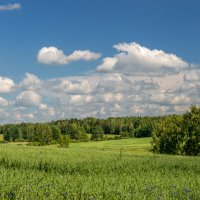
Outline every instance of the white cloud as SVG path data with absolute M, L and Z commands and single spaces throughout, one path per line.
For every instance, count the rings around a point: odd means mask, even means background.
M 92 52 L 88 50 L 77 50 L 75 51 L 71 54 L 67 56 L 68 55 L 65 55 L 63 51 L 55 47 L 44 47 L 38 51 L 37 60 L 40 64 L 41 63 L 49 65 L 65 65 L 75 61 L 83 60 L 88 61 L 95 60 L 99 58 L 100 58 L 101 54 Z
M 174 105 L 180 105 L 178 104 L 183 105 L 190 105 L 192 103 L 193 99 L 189 97 L 185 94 L 179 94 L 181 95 L 177 95 L 174 97 L 173 98 L 171 103 Z
M 23 121 L 23 119 L 31 120 L 34 119 L 34 114 L 32 113 L 25 114 L 21 113 L 17 113 L 14 115 L 16 120 L 19 121 Z
M 136 43 L 121 43 L 117 45 L 114 45 L 114 48 L 120 52 L 113 57 L 108 57 L 103 59 L 103 63 L 97 67 L 97 71 L 102 72 L 117 72 L 126 74 L 141 75 L 147 74 L 149 75 L 156 76 L 160 76 L 168 74 L 172 74 L 178 72 L 182 69 L 186 68 L 190 65 L 189 64 L 181 58 L 173 54 L 165 53 L 164 51 L 155 49 L 153 50 L 147 48 L 140 45 Z
M 0 107 L 3 106 L 8 106 L 8 101 L 5 99 L 1 97 L 0 98 Z
M 107 57 L 103 59 L 103 63 L 97 67 L 97 70 L 101 72 L 111 72 L 113 71 L 116 64 L 118 60 L 117 57 L 112 57 L 114 58 L 108 57 Z
M 55 47 L 43 47 L 43 48 L 39 50 L 37 57 L 37 61 L 44 64 L 51 65 L 49 64 L 54 64 L 63 65 L 68 63 L 67 56 L 66 57 L 63 51 L 58 49 Z
M 184 74 L 173 76 L 158 77 L 154 78 L 146 76 L 137 76 L 107 73 L 107 74 L 92 75 L 79 77 L 68 77 L 45 80 L 41 80 L 34 75 L 28 74 L 18 85 L 17 90 L 10 94 L 10 102 L 4 99 L 0 99 L 0 115 L 4 115 L 4 119 L 0 117 L 0 123 L 7 122 L 36 121 L 49 121 L 64 118 L 76 117 L 78 118 L 91 116 L 98 117 L 120 116 L 143 115 L 156 115 L 183 112 L 190 103 L 200 103 L 200 93 L 198 84 L 191 85 L 192 81 L 189 82 L 184 80 Z M 171 82 L 168 88 L 167 83 L 168 78 Z M 14 94 L 16 94 L 16 99 L 13 99 Z M 37 83 L 39 83 L 38 87 L 36 87 Z M 177 77 L 183 77 L 178 79 Z
M 26 76 L 18 85 L 16 93 L 19 92 L 13 104 L 9 103 L 8 106 L 4 107 L 9 115 L 8 117 L 1 120 L 17 120 L 15 113 L 21 116 L 18 121 L 31 120 L 22 117 L 28 116 L 29 113 L 33 113 L 32 121 L 48 121 L 63 118 L 77 117 L 78 118 L 91 116 L 98 117 L 120 116 L 143 115 L 157 115 L 181 112 L 192 103 L 200 103 L 200 98 L 199 85 L 193 82 L 189 82 L 184 79 L 185 74 L 189 72 L 187 71 L 177 74 L 160 77 L 137 76 L 112 73 L 98 74 L 94 75 L 67 77 L 42 80 L 31 74 L 26 74 Z M 167 84 L 169 80 L 171 84 Z
M 64 118 L 79 118 L 91 116 L 96 117 L 148 115 L 158 115 L 184 112 L 190 104 L 200 104 L 200 72 L 198 65 L 190 64 L 175 55 L 166 53 L 160 50 L 151 50 L 135 43 L 127 44 L 125 43 L 114 46 L 120 52 L 113 57 L 108 57 L 103 59 L 103 64 L 97 68 L 100 71 L 110 72 L 104 73 L 91 74 L 84 76 L 75 76 L 42 80 L 33 74 L 27 73 L 24 78 L 16 85 L 12 79 L 0 77 L 0 93 L 2 93 L 0 99 L 0 123 L 18 122 L 25 121 L 49 121 Z M 50 52 L 48 48 L 44 49 L 42 60 L 47 64 L 57 63 L 64 64 L 81 59 L 86 60 L 90 60 L 94 57 L 88 51 L 76 51 L 69 56 L 67 56 L 60 50 L 54 47 L 50 47 Z
M 56 112 L 54 108 L 53 107 L 49 107 L 47 111 L 47 115 L 50 115 L 48 116 L 54 117 L 56 114 Z M 44 115 L 45 117 L 45 114 Z
M 42 110 L 47 110 L 48 108 L 49 107 L 45 104 L 40 104 L 39 109 Z
M 0 6 L 0 11 L 6 11 L 17 10 L 21 9 L 21 4 L 17 3 L 13 3 L 15 4 L 1 5 Z
M 185 74 L 184 79 L 187 81 L 191 81 L 189 82 L 196 81 L 200 81 L 200 69 L 193 69 L 191 70 Z
M 101 54 L 92 52 L 88 50 L 78 50 L 74 51 L 71 55 L 67 56 L 68 63 L 69 62 L 71 62 L 81 60 L 89 61 L 91 60 L 95 60 L 99 58 L 100 58 Z
M 89 80 L 78 79 L 76 80 L 71 81 L 69 80 L 61 80 L 57 87 L 57 89 L 62 90 L 64 92 L 73 94 L 76 93 L 74 94 L 81 93 L 79 94 L 86 93 L 90 93 L 92 91 L 92 87 L 88 81 Z
M 106 102 L 117 102 L 121 100 L 122 100 L 123 96 L 123 95 L 119 93 L 115 94 L 111 93 L 105 93 L 103 96 L 103 100 Z
M 26 76 L 19 85 L 20 88 L 25 88 L 23 89 L 30 90 L 37 89 L 41 87 L 42 81 L 36 76 L 32 74 L 28 73 L 26 73 Z
M 11 92 L 15 85 L 14 81 L 8 78 L 4 77 L 0 77 L 0 93 L 4 93 Z
M 30 91 L 24 91 L 19 94 L 16 98 L 16 103 L 18 106 L 31 107 L 35 106 L 38 107 L 40 106 L 42 98 L 41 97 L 41 96 L 34 91 L 28 90 Z

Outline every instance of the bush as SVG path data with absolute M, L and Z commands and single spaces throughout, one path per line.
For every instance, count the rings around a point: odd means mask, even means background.
M 130 137 L 130 133 L 127 131 L 124 131 L 120 132 L 120 137 L 123 138 L 129 138 Z
M 89 138 L 88 140 L 88 135 L 85 133 L 81 133 L 80 136 L 80 141 L 83 142 L 88 142 Z
M 51 143 L 52 145 L 60 143 L 56 140 L 52 140 Z
M 75 139 L 70 139 L 70 143 L 80 143 L 80 141 Z
M 113 138 L 116 140 L 122 139 L 120 135 L 119 136 L 117 135 Z
M 5 140 L 1 140 L 0 143 L 0 144 L 4 144 L 9 143 L 9 142 Z
M 61 144 L 57 147 L 68 148 L 69 147 L 70 137 L 67 135 L 63 135 L 65 136 L 62 136 L 60 143 Z
M 39 142 L 30 142 L 25 145 L 27 146 L 43 146 L 45 145 Z

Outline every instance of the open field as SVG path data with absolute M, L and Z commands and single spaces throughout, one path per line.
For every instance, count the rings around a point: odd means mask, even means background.
M 200 157 L 194 157 L 169 156 L 161 155 L 153 155 L 150 151 L 150 139 L 128 139 L 113 141 L 78 143 L 70 144 L 69 148 L 57 148 L 57 146 L 33 147 L 24 145 L 8 144 L 0 144 L 0 199 L 88 199 L 92 200 L 101 199 L 152 199 L 156 200 L 167 199 L 183 199 L 198 200 L 200 197 Z
M 4 140 L 3 139 L 3 134 L 0 134 L 0 141 Z

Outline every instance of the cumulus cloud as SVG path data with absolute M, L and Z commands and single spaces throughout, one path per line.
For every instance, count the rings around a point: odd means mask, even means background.
M 43 48 L 39 50 L 37 57 L 37 61 L 40 63 L 47 64 L 47 65 L 54 64 L 63 65 L 68 63 L 67 56 L 66 57 L 63 51 L 58 49 L 55 47 L 43 47 Z
M 14 81 L 8 78 L 4 77 L 0 77 L 0 93 L 4 93 L 11 92 L 15 85 Z
M 92 85 L 87 81 L 89 80 L 78 79 L 76 80 L 61 80 L 57 87 L 57 89 L 62 90 L 63 92 L 74 94 L 81 93 L 79 94 L 85 93 L 89 93 L 92 89 Z
M 0 6 L 0 11 L 8 11 L 17 10 L 21 9 L 21 4 L 17 3 L 13 3 L 15 4 L 1 5 Z
M 35 106 L 38 107 L 40 106 L 42 98 L 41 97 L 41 96 L 34 91 L 28 90 L 30 91 L 24 91 L 19 94 L 16 98 L 16 103 L 18 106 L 31 107 Z
M 7 106 L 8 106 L 8 101 L 5 99 L 1 97 L 0 98 L 0 107 L 4 106 L 2 107 Z
M 6 94 L 10 97 L 5 99 L 2 95 L 0 99 L 0 114 L 3 118 L 0 117 L 0 122 L 43 121 L 49 121 L 64 118 L 70 118 L 75 117 L 79 118 L 91 116 L 96 117 L 122 116 L 145 115 L 155 115 L 176 113 L 180 113 L 193 103 L 200 103 L 200 94 L 199 89 L 200 85 L 196 77 L 193 82 L 192 79 L 185 78 L 190 71 L 186 70 L 179 73 L 162 77 L 137 76 L 114 73 L 94 74 L 83 76 L 78 76 L 58 78 L 43 80 L 32 74 L 26 74 L 25 78 L 20 82 L 12 93 Z
M 182 59 L 173 54 L 166 53 L 161 50 L 152 50 L 135 43 L 124 43 L 113 46 L 119 51 L 115 56 L 104 58 L 102 65 L 98 66 L 97 70 L 103 72 L 110 72 L 108 73 L 101 73 L 91 74 L 84 76 L 76 76 L 48 79 L 44 80 L 30 73 L 26 73 L 25 77 L 19 83 L 15 83 L 10 78 L 0 77 L 0 123 L 18 122 L 27 121 L 48 121 L 65 118 L 99 117 L 122 116 L 155 115 L 178 113 L 182 113 L 192 104 L 200 104 L 200 72 L 198 65 L 190 64 Z M 89 51 L 76 51 L 67 57 L 61 50 L 53 47 L 43 49 L 42 57 L 43 63 L 50 64 L 65 64 L 82 59 L 87 60 L 95 59 Z
M 193 69 L 189 71 L 187 71 L 189 72 L 185 74 L 184 79 L 187 81 L 191 81 L 189 82 L 196 81 L 200 81 L 200 69 Z
M 25 77 L 19 85 L 19 87 L 29 89 L 29 90 L 39 88 L 41 86 L 42 82 L 38 77 L 32 74 L 28 73 L 27 72 Z
M 161 75 L 172 74 L 178 72 L 182 69 L 186 68 L 190 65 L 189 64 L 181 58 L 176 56 L 177 55 L 167 53 L 161 50 L 154 49 L 154 50 L 144 47 L 136 43 L 119 43 L 121 44 L 114 45 L 114 47 L 119 53 L 114 56 L 115 57 L 110 57 L 104 58 L 102 64 L 97 67 L 97 71 L 102 72 L 117 72 L 126 74 L 141 75 L 147 74 L 152 76 Z
M 65 65 L 75 61 L 83 60 L 87 61 L 96 60 L 96 59 L 100 58 L 101 54 L 92 52 L 88 50 L 77 50 L 73 52 L 73 53 L 69 55 L 65 55 L 63 51 L 55 47 L 44 47 L 40 49 L 37 56 L 37 60 L 40 64 L 41 63 L 49 65 Z

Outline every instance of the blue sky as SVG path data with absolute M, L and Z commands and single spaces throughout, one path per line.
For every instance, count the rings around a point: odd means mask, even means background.
M 0 0 L 0 78 L 0 101 L 3 105 L 0 112 L 6 112 L 19 117 L 1 117 L 0 122 L 7 122 L 47 120 L 70 117 L 74 117 L 74 111 L 79 116 L 84 113 L 83 117 L 92 115 L 103 117 L 121 115 L 130 115 L 157 114 L 152 112 L 157 108 L 159 114 L 161 109 L 163 114 L 181 112 L 193 103 L 199 104 L 199 96 L 189 100 L 191 94 L 187 94 L 183 87 L 189 87 L 197 96 L 200 56 L 200 28 L 199 24 L 200 14 L 199 10 L 200 4 L 198 0 L 183 1 L 179 0 L 81 0 L 61 0 L 57 1 L 49 0 L 20 1 L 8 0 Z M 141 96 L 134 90 L 138 88 L 150 88 L 143 91 Z M 72 107 L 61 114 L 59 106 Z M 151 100 L 158 94 L 163 97 L 157 101 Z M 45 90 L 49 89 L 50 85 L 55 89 L 44 95 Z M 57 92 L 60 96 L 59 101 L 51 93 Z M 100 91 L 96 87 L 92 89 L 89 85 L 95 86 L 103 85 Z M 130 102 L 125 102 L 121 96 L 128 96 Z M 110 106 L 116 106 L 116 111 L 108 111 Z M 75 87 L 82 88 L 83 91 L 71 91 Z M 47 114 L 47 110 L 52 110 L 52 118 Z M 61 55 L 56 58 L 52 58 L 52 53 Z M 114 92 L 116 84 L 121 90 Z M 129 106 L 133 106 L 133 112 L 128 111 Z M 113 85 L 113 89 L 106 89 L 108 85 Z M 164 53 L 157 53 L 153 50 L 159 50 Z M 129 55 L 120 57 L 120 53 Z M 27 95 L 33 97 L 27 100 Z M 23 117 L 21 109 L 26 114 Z M 135 86 L 133 89 L 128 82 Z M 88 99 L 84 105 L 84 98 Z M 136 101 L 137 97 L 143 101 Z M 104 61 L 108 57 L 112 59 Z M 125 89 L 129 87 L 129 93 Z M 73 105 L 76 100 L 77 104 Z M 173 82 L 176 78 L 177 82 Z

